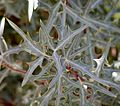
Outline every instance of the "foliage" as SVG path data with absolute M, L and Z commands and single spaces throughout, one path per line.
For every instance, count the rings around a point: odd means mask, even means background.
M 119 43 L 120 39 L 119 35 L 120 33 L 119 24 L 120 20 L 119 15 L 120 4 L 120 0 L 38 0 L 29 0 L 27 1 L 21 0 L 2 0 L 0 2 L 1 7 L 0 8 L 1 23 L 0 26 L 0 64 L 1 68 L 0 75 L 1 76 L 0 81 L 0 93 L 1 91 L 0 100 L 0 105 L 6 106 L 6 102 L 7 103 L 12 106 L 79 106 L 116 106 L 120 105 L 120 62 L 120 48 Z

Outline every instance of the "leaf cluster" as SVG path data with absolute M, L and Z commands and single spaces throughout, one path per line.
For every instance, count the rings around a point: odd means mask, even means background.
M 4 78 L 10 74 L 9 69 L 23 74 L 22 88 L 20 89 L 25 89 L 26 86 L 33 86 L 30 88 L 32 92 L 26 90 L 27 94 L 23 92 L 22 99 L 22 105 L 39 106 L 97 106 L 95 105 L 103 106 L 101 105 L 110 106 L 118 106 L 120 102 L 119 100 L 120 84 L 119 72 L 120 73 L 119 67 L 115 69 L 115 64 L 116 60 L 119 64 L 119 58 L 120 51 L 118 46 L 120 40 L 119 17 L 116 18 L 116 14 L 118 14 L 120 1 L 118 0 L 56 0 L 35 0 L 28 1 L 28 17 L 29 18 L 25 19 L 30 21 L 25 21 L 22 15 L 24 7 L 21 7 L 21 11 L 17 12 L 13 7 L 13 12 L 6 10 L 12 15 L 20 19 L 20 23 L 16 23 L 7 15 L 5 13 L 1 20 L 0 29 L 0 56 L 1 76 L 0 81 L 2 84 Z M 6 36 L 10 34 L 6 31 L 6 27 L 13 28 L 9 30 L 14 31 L 14 36 L 19 36 L 20 38 L 19 42 L 14 46 L 9 43 Z M 1 0 L 0 4 L 1 3 L 7 5 L 7 2 L 2 2 L 5 0 Z M 16 6 L 20 1 L 18 0 L 19 2 L 16 1 Z M 23 98 L 27 97 L 26 102 Z M 35 7 L 36 2 L 39 4 Z M 13 39 L 11 36 L 9 39 Z

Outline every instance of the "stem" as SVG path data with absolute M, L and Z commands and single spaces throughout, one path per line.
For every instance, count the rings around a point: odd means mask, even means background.
M 7 62 L 3 60 L 2 61 L 1 65 L 6 68 L 12 71 L 15 71 L 19 73 L 24 74 L 26 73 L 26 70 L 20 69 L 15 69 L 17 68 Z

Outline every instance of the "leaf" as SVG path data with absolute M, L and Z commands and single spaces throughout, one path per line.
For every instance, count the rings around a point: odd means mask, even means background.
M 40 20 L 40 24 L 43 31 L 46 37 L 47 42 L 51 49 L 54 50 L 54 49 L 50 41 L 50 38 L 48 30 L 44 24 L 43 24 L 42 20 Z
M 32 74 L 37 67 L 38 66 L 42 63 L 44 57 L 42 57 L 44 56 L 40 57 L 31 63 L 27 72 L 26 73 L 22 83 L 22 87 L 26 84 L 32 75 Z
M 31 18 L 33 13 L 33 9 L 36 9 L 38 6 L 38 0 L 28 0 L 28 17 L 30 22 L 31 20 Z
M 83 12 L 82 8 L 75 3 L 74 2 L 73 0 L 68 0 L 68 1 L 72 7 L 73 8 L 78 11 L 80 12 L 78 13 L 83 13 Z
M 97 82 L 98 82 L 106 86 L 112 86 L 112 87 L 117 89 L 119 92 L 120 88 L 120 85 L 114 83 L 106 80 L 104 80 L 94 75 L 88 68 L 77 64 L 69 60 L 66 61 L 68 62 L 72 65 L 77 69 L 81 71 L 82 73 L 86 74 L 91 77 L 91 78 Z
M 56 51 L 61 47 L 64 45 L 65 47 L 65 44 L 78 34 L 82 32 L 82 31 L 88 27 L 88 25 L 83 25 L 85 26 L 82 26 L 71 33 L 71 35 L 69 36 L 58 45 L 55 50 Z
M 52 12 L 49 17 L 48 22 L 46 26 L 46 27 L 48 31 L 48 34 L 50 32 L 53 26 L 53 24 L 57 18 L 57 14 L 60 7 L 61 1 L 59 1 L 55 6 L 52 11 Z
M 94 24 L 95 25 L 96 25 L 105 29 L 108 30 L 115 32 L 116 32 L 120 33 L 120 32 L 119 28 L 115 27 L 112 26 L 107 23 L 105 23 L 98 21 L 97 20 L 86 17 L 83 18 L 87 20 L 85 21 L 87 21 Z
M 19 46 L 11 48 L 7 50 L 3 53 L 3 56 L 7 56 L 11 54 L 17 54 L 22 51 L 24 50 L 22 48 L 20 44 Z
M 76 21 L 80 21 L 82 23 L 87 25 L 92 28 L 96 30 L 98 29 L 95 25 L 89 22 L 82 17 L 78 15 L 74 12 L 68 7 L 66 7 L 66 11 L 68 15 L 69 14 L 75 21 L 76 18 Z
M 50 4 L 45 2 L 41 0 L 39 0 L 40 4 L 40 7 L 45 10 L 45 9 L 50 10 L 52 9 L 50 8 L 52 8 Z
M 59 106 L 60 104 L 60 100 L 62 95 L 61 88 L 62 84 L 61 86 L 62 81 L 60 80 L 62 80 L 62 76 L 60 76 L 58 82 L 57 95 L 56 102 L 56 106 Z
M 117 96 L 103 87 L 102 86 L 98 86 L 95 84 L 94 84 L 87 82 L 83 82 L 83 84 L 91 86 L 94 90 L 97 90 L 93 92 L 95 92 L 98 91 L 103 93 L 107 95 L 112 97 L 116 97 Z
M 111 45 L 111 41 L 109 41 L 106 46 L 105 49 L 105 50 L 102 56 L 98 59 L 93 59 L 95 62 L 96 60 L 97 66 L 95 70 L 96 75 L 99 77 L 99 75 L 105 60 L 107 59 L 108 53 Z
M 109 12 L 108 13 L 105 18 L 105 21 L 109 20 L 116 11 L 117 10 L 113 9 Z
M 75 82 L 72 81 L 64 75 L 62 77 L 73 86 L 77 88 L 79 88 L 79 84 Z
M 53 54 L 53 59 L 58 72 L 57 74 L 52 80 L 49 85 L 49 87 L 50 89 L 53 85 L 54 87 L 54 85 L 58 80 L 59 78 L 62 74 L 63 69 L 60 61 L 60 58 L 56 52 L 55 50 Z
M 90 25 L 88 26 L 96 30 L 99 29 L 95 26 L 97 26 L 101 27 L 107 30 L 110 29 L 108 30 L 116 32 L 120 33 L 120 32 L 119 28 L 111 26 L 108 24 L 101 22 L 98 21 L 94 19 L 91 19 L 91 18 L 87 16 L 88 17 L 83 17 L 76 14 L 71 10 L 67 7 L 66 10 L 68 14 L 72 16 L 73 15 L 74 16 L 79 20 L 81 20 L 79 21 L 85 24 Z
M 60 26 L 55 26 L 56 29 L 58 33 L 59 36 L 60 34 L 59 41 L 60 43 L 70 35 L 72 31 L 69 26 L 66 25 L 64 26 L 61 25 L 65 23 L 62 22 L 65 20 L 62 21 Z
M 57 65 L 55 65 L 58 71 L 58 73 L 62 74 L 62 72 L 63 68 L 62 68 L 60 60 L 60 55 L 59 57 L 56 51 L 54 51 L 53 53 L 53 57 L 54 63 Z
M 79 86 L 81 95 L 80 97 L 80 101 L 79 105 L 81 106 L 85 106 L 86 102 L 85 104 L 85 92 L 82 84 L 79 84 L 80 88 Z
M 86 45 L 86 46 L 78 48 L 79 49 L 76 49 L 74 53 L 69 56 L 70 58 L 74 58 L 77 54 L 81 53 L 86 50 L 91 46 L 87 45 L 89 46 Z
M 3 56 L 3 54 L 4 50 L 7 50 L 8 48 L 6 42 L 3 37 L 2 35 L 3 35 L 5 24 L 5 18 L 3 17 L 0 24 L 0 67 L 1 67 Z M 5 48 L 5 49 L 4 49 L 4 48 Z
M 5 22 L 5 18 L 3 17 L 0 24 L 0 39 L 2 37 L 4 30 Z
M 57 74 L 52 80 L 49 85 L 49 89 L 53 87 L 56 83 L 58 80 L 60 76 L 60 74 Z
M 63 28 L 60 28 L 60 32 L 58 29 L 59 28 L 55 28 L 57 29 L 57 32 L 59 32 L 61 37 L 61 39 L 62 41 L 64 36 L 65 30 L 66 21 L 66 17 L 67 13 L 66 15 L 66 11 L 65 7 L 66 9 L 66 4 L 64 4 L 63 7 L 63 13 L 61 17 L 61 27 Z
M 27 38 L 27 36 L 18 26 L 8 19 L 7 20 L 8 22 L 17 33 L 21 35 L 20 36 L 24 39 L 25 43 L 27 43 L 28 48 L 32 51 L 36 52 L 38 55 L 38 53 L 43 55 L 44 56 L 50 57 L 44 53 L 37 48 L 33 43 L 33 41 L 32 43 L 29 37 L 29 34 Z
M 45 69 L 44 67 L 41 72 L 37 75 L 35 75 L 34 74 L 33 79 L 36 80 L 42 77 L 52 66 L 54 62 L 53 61 L 51 62 L 46 66 L 45 65 Z
M 10 20 L 7 18 L 6 18 L 8 22 L 15 31 L 19 34 L 20 34 L 20 35 L 24 40 L 29 42 L 30 41 L 26 38 L 26 34 L 15 24 Z
M 36 51 L 34 47 L 32 45 L 34 44 L 31 45 L 30 43 L 30 46 L 28 42 L 24 42 L 22 46 L 21 46 L 23 50 L 38 57 L 39 55 L 40 57 L 40 52 Z M 42 51 L 41 54 L 43 54 Z
M 85 97 L 83 96 L 85 96 L 84 92 L 83 85 L 77 82 L 74 82 L 65 76 L 63 74 L 63 78 L 67 81 L 73 86 L 77 88 L 80 88 L 81 95 L 80 98 L 80 106 L 84 106 L 85 102 Z
M 55 91 L 55 87 L 51 89 L 44 97 L 44 98 L 41 103 L 40 106 L 48 106 L 48 104 L 49 100 L 53 97 L 52 96 Z
M 33 6 L 34 4 L 34 8 L 35 10 L 38 6 L 38 0 L 34 0 Z
M 79 36 L 77 36 L 71 41 L 70 46 L 66 54 L 65 53 L 66 57 L 71 57 L 71 54 L 77 50 L 74 49 L 77 49 L 80 42 L 79 42 L 81 37 Z M 74 54 L 74 56 L 75 56 L 75 55 Z
M 102 3 L 103 0 L 96 0 L 91 6 L 92 10 L 94 8 L 101 3 Z

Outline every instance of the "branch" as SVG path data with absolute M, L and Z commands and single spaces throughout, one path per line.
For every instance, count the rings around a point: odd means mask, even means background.
M 2 66 L 12 71 L 15 71 L 19 73 L 24 74 L 26 73 L 26 70 L 21 69 L 17 69 L 16 67 L 11 64 L 10 64 L 7 62 L 3 60 L 2 61 L 1 66 Z

